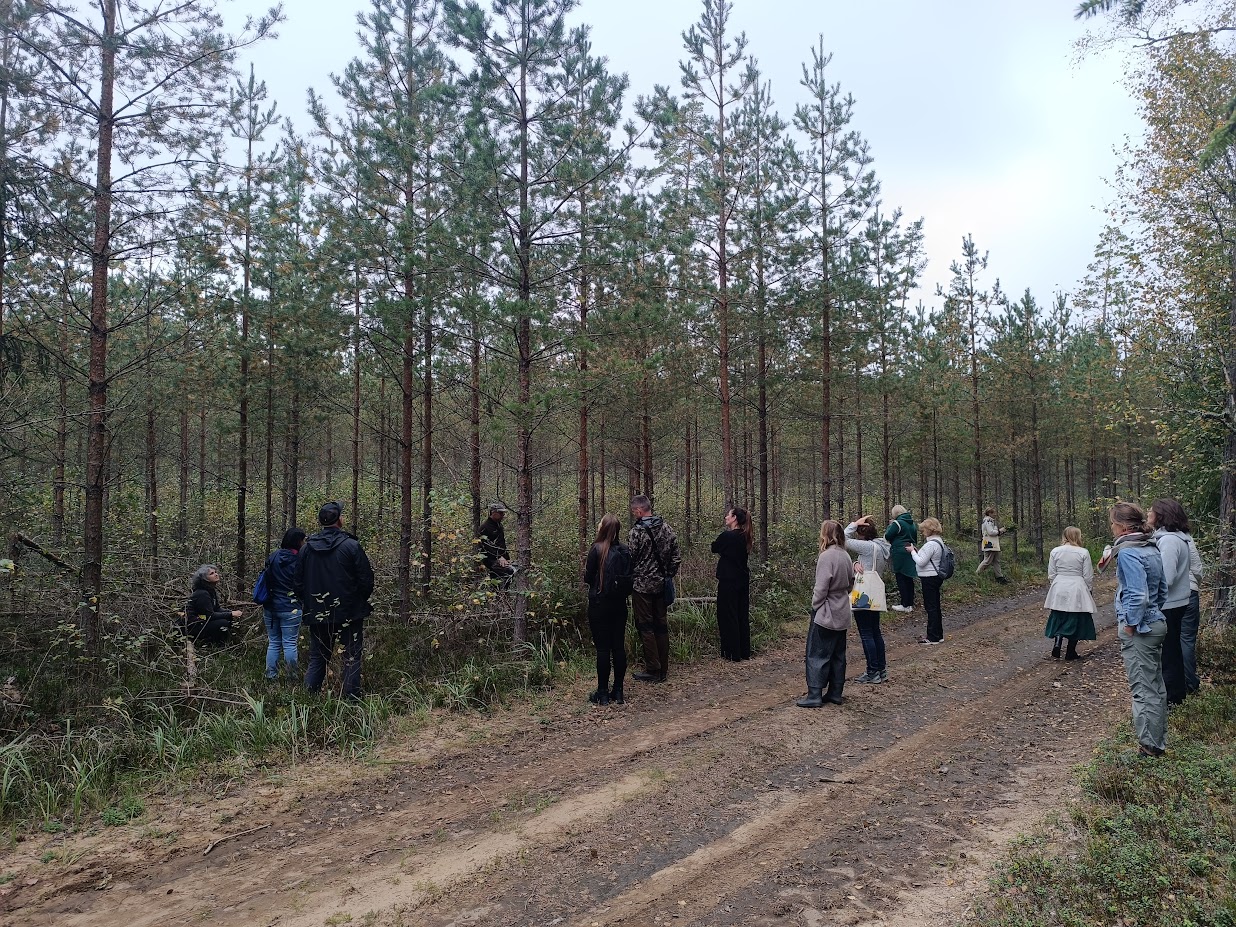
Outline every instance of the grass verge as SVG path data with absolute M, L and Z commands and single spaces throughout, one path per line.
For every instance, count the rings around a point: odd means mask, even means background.
M 1170 715 L 1168 756 L 1157 760 L 1138 758 L 1128 724 L 1105 742 L 1081 773 L 1082 796 L 1066 817 L 1018 843 L 994 879 L 992 891 L 967 923 L 972 927 L 1111 927 L 1231 927 L 1236 924 L 1236 677 L 1236 628 L 1212 637 L 1201 655 L 1215 681 Z

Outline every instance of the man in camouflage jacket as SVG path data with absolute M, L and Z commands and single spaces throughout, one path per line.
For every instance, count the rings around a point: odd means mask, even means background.
M 633 674 L 638 681 L 663 682 L 667 676 L 669 646 L 665 584 L 678 573 L 682 558 L 674 531 L 659 517 L 652 513 L 651 502 L 647 496 L 637 495 L 631 500 L 630 512 L 634 522 L 629 534 L 628 546 L 631 552 L 633 568 L 633 589 L 632 600 L 635 623 L 643 644 L 645 672 Z

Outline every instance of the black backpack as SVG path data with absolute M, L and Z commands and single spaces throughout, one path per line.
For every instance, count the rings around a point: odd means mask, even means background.
M 932 538 L 941 548 L 941 553 L 937 568 L 937 572 L 941 579 L 946 580 L 951 579 L 955 573 L 956 563 L 954 551 L 938 537 Z
M 623 600 L 633 592 L 633 560 L 629 549 L 625 544 L 617 543 L 610 548 L 605 564 L 604 579 L 601 597 L 612 600 Z

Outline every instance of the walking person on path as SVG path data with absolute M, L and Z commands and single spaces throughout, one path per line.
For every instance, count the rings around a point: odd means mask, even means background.
M 944 579 L 940 574 L 945 553 L 941 522 L 933 517 L 928 517 L 920 526 L 926 538 L 921 549 L 911 545 L 909 549 L 922 585 L 924 606 L 927 617 L 926 635 L 919 638 L 919 644 L 941 644 L 944 639 L 942 619 L 941 592 Z
M 1166 621 L 1167 631 L 1164 641 L 1162 654 L 1163 676 L 1169 705 L 1180 705 L 1188 694 L 1182 646 L 1182 627 L 1189 607 L 1191 586 L 1191 573 L 1189 543 L 1189 521 L 1183 506 L 1174 498 L 1160 498 L 1153 503 L 1147 517 L 1147 524 L 1153 531 L 1153 538 L 1162 558 L 1163 572 L 1167 587 L 1167 597 L 1161 607 Z
M 798 707 L 819 708 L 825 703 L 842 704 L 846 665 L 846 637 L 851 619 L 850 593 L 854 585 L 854 566 L 844 548 L 844 533 L 839 521 L 827 520 L 821 524 L 819 539 L 820 550 L 817 561 L 806 647 L 805 663 L 807 695 L 795 701 Z
M 612 702 L 624 704 L 624 682 L 627 665 L 625 645 L 625 631 L 627 619 L 627 596 L 631 593 L 632 559 L 629 549 L 618 540 L 622 522 L 616 515 L 606 514 L 599 524 L 595 540 L 587 556 L 583 579 L 588 588 L 588 622 L 596 650 L 597 689 L 589 696 L 589 701 L 604 706 Z M 613 669 L 613 685 L 609 683 L 611 664 Z
M 880 575 L 888 564 L 890 544 L 877 536 L 877 530 L 872 515 L 864 515 L 845 528 L 845 549 L 859 559 L 855 571 L 861 574 L 869 570 Z M 854 680 L 858 683 L 877 684 L 888 681 L 885 644 L 880 627 L 881 611 L 868 609 L 853 609 L 854 620 L 858 628 L 866 661 L 866 671 Z
M 739 661 L 751 658 L 750 619 L 749 615 L 750 581 L 748 558 L 753 545 L 752 529 L 749 514 L 745 509 L 735 507 L 728 510 L 725 516 L 725 530 L 712 542 L 711 552 L 720 555 L 716 569 L 717 587 L 716 609 L 721 656 L 732 661 Z
M 650 499 L 644 495 L 637 495 L 631 499 L 630 510 L 634 523 L 629 533 L 628 542 L 633 562 L 633 586 L 632 603 L 635 623 L 643 645 L 644 671 L 632 674 L 636 680 L 647 682 L 665 682 L 667 678 L 669 645 L 667 586 L 671 587 L 682 561 L 675 533 L 660 517 L 653 514 Z
M 1049 612 L 1044 636 L 1054 639 L 1052 658 L 1060 658 L 1062 642 L 1067 641 L 1066 661 L 1078 659 L 1076 648 L 1078 640 L 1097 640 L 1093 616 L 1096 609 L 1092 594 L 1094 570 L 1089 551 L 1082 545 L 1081 530 L 1073 525 L 1064 529 L 1061 545 L 1054 548 L 1049 555 L 1048 574 L 1050 586 L 1044 605 Z
M 1003 574 L 1000 564 L 1000 554 L 1001 550 L 1000 537 L 1005 533 L 1005 529 L 1000 528 L 996 519 L 996 510 L 988 507 L 985 511 L 981 529 L 981 552 L 982 558 L 975 574 L 980 574 L 991 568 L 994 572 L 996 581 L 1001 584 L 1007 584 L 1008 580 Z
M 1132 699 L 1133 728 L 1139 744 L 1138 754 L 1153 757 L 1162 756 L 1166 749 L 1167 715 L 1167 694 L 1162 666 L 1163 643 L 1167 635 L 1167 623 L 1161 608 L 1167 597 L 1167 583 L 1164 577 L 1162 557 L 1151 536 L 1142 509 L 1131 503 L 1117 503 L 1109 512 L 1109 522 L 1114 540 L 1110 557 L 1115 557 L 1117 585 L 1115 603 L 1119 644 Z
M 271 680 L 277 679 L 279 658 L 283 657 L 285 673 L 294 680 L 299 673 L 298 652 L 298 637 L 302 622 L 302 610 L 294 588 L 299 551 L 307 535 L 303 529 L 293 527 L 286 531 L 279 548 L 271 553 L 264 568 L 269 596 L 264 604 L 264 622 L 268 637 L 264 678 Z
M 884 539 L 890 544 L 890 555 L 899 595 L 900 604 L 892 606 L 892 611 L 907 612 L 912 611 L 915 603 L 915 588 L 914 581 L 919 575 L 909 548 L 917 542 L 918 528 L 912 515 L 904 506 L 897 504 L 891 510 L 892 520 L 885 530 Z
M 308 538 L 298 559 L 294 589 L 303 609 L 303 619 L 310 629 L 310 654 L 304 682 L 310 692 L 319 692 L 324 682 L 328 663 L 338 641 L 343 645 L 342 692 L 347 699 L 361 698 L 361 679 L 364 619 L 373 611 L 368 601 L 373 591 L 374 579 L 369 560 L 357 538 L 343 529 L 342 502 L 329 502 L 321 507 L 318 517 L 321 530 Z

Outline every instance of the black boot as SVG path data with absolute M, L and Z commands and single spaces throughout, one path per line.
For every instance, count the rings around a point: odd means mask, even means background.
M 623 685 L 620 683 L 615 683 L 609 693 L 610 701 L 619 705 L 624 704 L 624 696 Z
M 1066 661 L 1070 661 L 1080 659 L 1076 649 L 1077 645 L 1077 638 L 1069 638 L 1067 647 L 1064 658 Z
M 821 688 L 809 687 L 807 695 L 799 699 L 795 703 L 797 707 L 808 708 L 819 708 L 823 706 L 824 702 Z
M 589 694 L 588 698 L 589 702 L 602 706 L 608 705 L 610 700 L 609 693 L 603 689 L 598 689 Z
M 1061 657 L 1061 648 L 1062 638 L 1058 637 L 1055 640 L 1054 646 L 1052 650 L 1052 657 L 1058 659 Z

